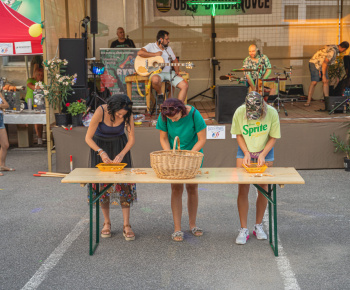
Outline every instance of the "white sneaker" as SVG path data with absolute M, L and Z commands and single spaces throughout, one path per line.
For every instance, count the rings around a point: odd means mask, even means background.
M 263 229 L 263 227 L 262 223 L 260 224 L 255 224 L 254 227 L 253 234 L 258 238 L 256 239 L 262 240 L 266 240 L 267 238 L 267 236 Z
M 37 140 L 37 144 L 40 145 L 44 144 L 43 143 L 42 138 L 38 138 Z
M 239 230 L 239 234 L 236 239 L 236 244 L 246 244 L 246 243 L 249 238 L 249 230 L 246 228 L 242 228 Z

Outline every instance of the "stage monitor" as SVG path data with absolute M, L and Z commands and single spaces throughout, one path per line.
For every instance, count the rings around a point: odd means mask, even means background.
M 72 75 L 77 73 L 77 79 L 76 83 L 73 87 L 87 87 L 87 66 L 85 58 L 86 58 L 85 39 L 65 38 L 59 38 L 59 55 L 60 59 L 67 59 L 68 63 L 67 69 L 65 73 L 68 75 Z
M 223 86 L 219 85 L 215 87 L 215 100 L 216 104 L 215 109 L 215 118 L 218 123 L 224 123 L 228 124 L 232 123 L 232 119 L 233 115 L 238 107 L 242 105 L 245 101 L 245 98 L 249 89 L 245 86 L 238 85 L 232 86 Z

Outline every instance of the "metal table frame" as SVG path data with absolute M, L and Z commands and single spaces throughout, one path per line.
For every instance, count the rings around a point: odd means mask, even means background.
M 294 168 L 272 168 L 267 169 L 273 174 L 271 178 L 259 177 L 259 185 L 255 182 L 255 178 L 244 172 L 244 168 L 202 168 L 201 171 L 211 171 L 208 175 L 202 174 L 192 179 L 182 180 L 175 180 L 161 179 L 157 178 L 155 174 L 151 168 L 143 168 L 148 175 L 137 175 L 130 174 L 130 169 L 124 169 L 127 175 L 120 175 L 121 183 L 160 183 L 167 184 L 176 183 L 209 184 L 252 184 L 259 190 L 268 201 L 269 231 L 269 243 L 275 256 L 278 257 L 277 198 L 277 185 L 283 188 L 285 184 L 305 184 L 305 182 Z M 100 225 L 99 221 L 100 217 L 100 204 L 99 200 L 114 183 L 119 183 L 119 176 L 105 172 L 99 172 L 98 169 L 88 168 L 77 168 L 61 181 L 64 183 L 79 183 L 84 186 L 88 184 L 89 191 L 90 225 L 89 254 L 93 255 L 99 244 L 100 238 Z M 94 222 L 93 211 L 94 203 L 96 207 L 95 236 L 95 245 L 93 231 Z M 266 184 L 269 186 L 266 192 L 260 185 Z M 100 191 L 100 184 L 109 184 Z M 94 191 L 92 184 L 97 185 Z
M 100 197 L 105 194 L 105 192 L 114 184 L 110 184 L 103 189 L 99 193 L 99 184 L 96 184 L 96 196 L 93 200 L 93 192 L 92 183 L 88 184 L 89 188 L 89 192 L 90 198 L 89 197 L 90 215 L 90 231 L 89 254 L 93 255 L 95 251 L 99 244 L 100 235 L 99 230 L 100 226 L 99 225 L 100 210 L 99 201 Z M 268 185 L 268 191 L 266 191 L 260 186 L 256 184 L 253 184 L 264 196 L 268 201 L 269 228 L 269 242 L 272 249 L 276 258 L 278 255 L 278 246 L 277 223 L 277 213 L 276 184 Z M 93 206 L 94 202 L 96 205 L 96 227 L 95 231 L 96 239 L 95 245 L 93 245 Z M 272 231 L 272 220 L 271 218 L 272 212 L 273 209 L 273 234 Z

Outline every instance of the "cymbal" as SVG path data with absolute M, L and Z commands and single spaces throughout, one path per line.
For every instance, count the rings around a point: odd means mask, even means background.
M 283 70 L 288 69 L 292 70 L 294 68 L 292 66 L 288 67 L 281 67 L 273 66 L 272 69 Z
M 233 79 L 238 80 L 241 78 L 231 75 L 222 75 L 221 77 L 220 75 L 220 80 L 226 80 Z
M 259 70 L 257 69 L 251 69 L 244 68 L 240 69 L 233 69 L 230 71 L 237 72 L 250 72 Z

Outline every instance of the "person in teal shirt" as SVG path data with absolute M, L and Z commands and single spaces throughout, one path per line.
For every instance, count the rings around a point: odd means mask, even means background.
M 43 73 L 43 69 L 41 68 L 37 68 L 34 72 L 34 77 L 27 80 L 27 91 L 25 99 L 26 103 L 28 103 L 28 99 L 32 99 L 32 105 L 34 105 L 34 100 L 33 93 L 34 91 L 37 87 L 37 82 L 42 81 L 44 76 Z M 36 124 L 34 125 L 36 133 L 38 139 L 37 140 L 38 145 L 43 145 L 42 141 L 43 125 L 41 124 Z
M 258 167 L 265 164 L 269 167 L 273 166 L 274 156 L 274 147 L 276 140 L 281 137 L 280 129 L 280 125 L 278 113 L 274 108 L 266 103 L 261 95 L 254 91 L 248 94 L 243 105 L 236 110 L 232 121 L 231 133 L 236 135 L 238 144 L 237 159 L 236 166 L 241 168 L 243 164 L 250 167 L 252 159 L 257 159 Z M 241 224 L 241 228 L 236 239 L 236 244 L 245 244 L 249 237 L 249 231 L 247 227 L 247 221 L 249 205 L 248 196 L 250 184 L 239 184 L 238 191 L 237 205 Z M 256 206 L 256 223 L 254 226 L 253 234 L 260 240 L 268 239 L 263 229 L 262 221 L 267 204 L 267 200 L 259 191 Z M 266 191 L 269 185 L 259 185 Z
M 175 137 L 178 136 L 180 140 L 180 150 L 190 150 L 199 152 L 203 152 L 203 147 L 206 141 L 206 125 L 204 120 L 198 111 L 193 107 L 185 104 L 181 101 L 175 98 L 170 98 L 163 103 L 159 117 L 157 122 L 156 129 L 160 130 L 160 142 L 163 150 L 172 150 Z M 181 230 L 182 202 L 182 196 L 184 189 L 184 184 L 171 184 L 171 205 L 174 223 L 174 232 L 172 235 L 172 240 L 179 242 L 183 241 L 184 234 Z M 188 196 L 188 207 L 189 223 L 190 229 L 193 235 L 198 237 L 203 235 L 203 230 L 196 226 L 196 219 L 198 207 L 198 184 L 186 184 L 186 188 Z

